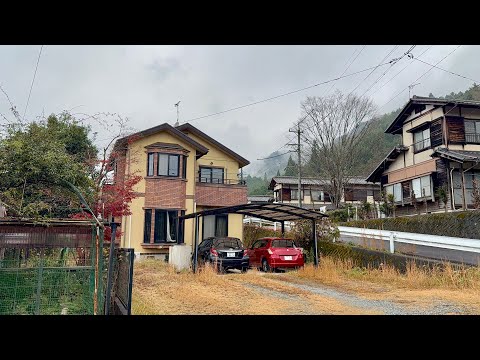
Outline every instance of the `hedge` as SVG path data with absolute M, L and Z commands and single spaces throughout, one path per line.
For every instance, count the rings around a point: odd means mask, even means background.
M 425 234 L 466 238 L 480 239 L 480 210 L 445 213 L 439 213 L 406 217 L 363 220 L 354 221 L 339 223 L 338 225 L 344 226 L 364 228 L 418 233 Z

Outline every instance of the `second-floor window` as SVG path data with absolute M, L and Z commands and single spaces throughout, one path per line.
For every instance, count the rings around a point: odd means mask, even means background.
M 158 158 L 157 175 L 161 176 L 178 177 L 179 175 L 179 165 L 180 159 L 179 155 L 171 154 L 166 154 L 158 153 Z
M 199 182 L 208 183 L 223 184 L 224 182 L 224 169 L 222 168 L 204 167 L 200 167 L 199 176 Z
M 291 200 L 298 200 L 298 189 L 291 189 Z M 302 189 L 301 194 L 301 199 L 305 198 L 304 197 L 304 193 Z
M 154 153 L 148 153 L 147 168 L 147 176 L 153 176 L 154 174 Z
M 414 152 L 418 152 L 428 148 L 430 148 L 431 143 L 430 142 L 430 130 L 428 127 L 427 129 L 420 131 L 414 133 Z
M 469 120 L 465 120 L 465 139 L 466 143 L 480 143 L 480 121 Z

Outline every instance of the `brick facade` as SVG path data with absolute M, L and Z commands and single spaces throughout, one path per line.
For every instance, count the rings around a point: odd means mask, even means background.
M 145 178 L 145 208 L 172 209 L 185 209 L 186 189 L 186 180 L 179 178 L 166 178 L 156 177 L 148 178 Z
M 212 184 L 196 183 L 196 201 L 198 206 L 215 206 L 217 207 L 238 205 L 247 203 L 247 187 L 239 185 L 224 185 Z

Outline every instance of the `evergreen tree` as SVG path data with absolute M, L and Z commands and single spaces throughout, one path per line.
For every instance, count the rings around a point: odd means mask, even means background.
M 297 176 L 298 174 L 298 169 L 297 165 L 292 158 L 290 154 L 287 165 L 284 171 L 286 177 L 287 176 Z
M 280 168 L 279 170 L 278 168 L 276 176 L 278 177 L 281 176 L 280 172 Z

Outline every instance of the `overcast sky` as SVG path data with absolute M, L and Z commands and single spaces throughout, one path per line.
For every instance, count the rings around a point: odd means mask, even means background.
M 45 45 L 42 51 L 37 73 L 26 115 L 28 121 L 42 114 L 57 113 L 66 109 L 91 114 L 98 112 L 118 113 L 129 118 L 131 127 L 141 130 L 166 122 L 173 125 L 176 119 L 175 103 L 180 102 L 180 122 L 243 105 L 292 91 L 340 76 L 350 64 L 347 74 L 377 65 L 386 57 L 384 62 L 403 55 L 412 45 L 396 45 L 307 46 L 55 46 Z M 256 105 L 190 122 L 252 162 L 275 151 L 287 141 L 288 129 L 300 114 L 300 102 L 308 96 L 320 96 L 330 89 L 331 83 Z M 408 99 L 408 89 L 384 106 L 387 101 L 414 81 L 431 67 L 405 57 L 394 66 L 381 66 L 363 82 L 369 71 L 336 81 L 330 93 L 336 88 L 347 93 L 360 84 L 355 93 L 361 95 L 389 68 L 388 72 L 365 95 L 371 95 L 381 114 L 403 106 Z M 39 51 L 41 46 L 0 46 L 0 84 L 23 115 Z M 431 92 L 436 96 L 467 89 L 473 82 L 433 68 L 413 90 L 411 94 L 427 96 Z M 480 46 L 463 45 L 437 66 L 474 79 L 480 79 Z M 417 45 L 412 52 L 416 58 L 426 50 L 420 59 L 435 64 L 459 45 Z M 0 93 L 0 113 L 8 115 L 9 104 L 4 95 Z M 100 140 L 110 135 L 94 125 Z M 389 82 L 392 77 L 408 64 L 405 70 Z M 387 81 L 386 85 L 375 91 Z

